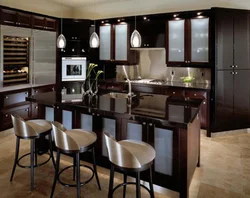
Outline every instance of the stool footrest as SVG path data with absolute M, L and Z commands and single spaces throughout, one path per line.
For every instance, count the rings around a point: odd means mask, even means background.
M 65 168 L 60 171 L 59 170 L 58 177 L 58 182 L 63 185 L 67 187 L 77 187 L 77 185 L 75 184 L 69 184 L 61 181 L 60 176 L 63 172 L 70 168 L 73 168 L 74 166 L 75 165 L 71 165 L 66 167 Z M 88 183 L 93 179 L 94 175 L 94 171 L 92 167 L 85 165 L 79 165 L 81 166 L 89 169 L 93 172 L 92 173 L 91 177 L 87 180 L 83 182 L 80 182 L 81 187 L 82 186 Z
M 124 182 L 126 183 L 122 183 L 118 185 L 114 188 L 113 187 L 112 194 L 112 196 L 114 192 L 119 188 L 123 186 L 130 185 L 136 185 L 136 182 Z M 149 188 L 142 184 L 140 184 L 140 186 L 147 190 L 152 197 L 152 194 Z
M 25 157 L 31 154 L 32 153 L 28 153 L 23 155 L 17 160 L 17 165 L 22 168 L 31 168 L 31 166 L 25 166 L 20 164 L 19 161 Z M 46 153 L 44 153 L 49 155 L 49 158 L 45 161 L 39 164 L 35 164 L 34 167 L 35 169 L 35 167 L 39 167 L 47 163 L 47 161 L 48 163 L 51 158 L 50 154 Z

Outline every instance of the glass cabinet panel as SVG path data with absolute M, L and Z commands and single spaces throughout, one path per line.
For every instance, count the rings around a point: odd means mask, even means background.
M 46 120 L 51 122 L 54 121 L 54 108 L 50 107 L 45 107 L 45 118 Z
M 168 24 L 169 33 L 168 31 L 169 37 L 168 39 L 169 41 L 168 51 L 169 55 L 169 62 L 184 62 L 184 57 L 185 59 L 184 52 L 185 54 L 184 48 L 185 48 L 184 44 L 185 44 L 184 40 L 185 22 L 184 20 L 177 20 L 173 21 L 169 21 Z
M 127 138 L 125 139 L 128 139 L 142 141 L 142 126 L 141 124 L 131 123 L 127 123 Z
M 115 60 L 124 61 L 128 60 L 127 59 L 127 52 L 128 30 L 128 25 L 126 24 L 118 24 L 120 25 L 115 25 Z
M 93 116 L 91 115 L 85 114 L 81 114 L 81 129 L 88 131 L 93 131 Z
M 103 118 L 103 132 L 109 133 L 111 135 L 115 138 L 116 138 L 116 120 L 107 118 Z M 108 156 L 105 140 L 104 136 L 103 134 L 102 143 L 102 155 L 107 157 Z
M 104 26 L 100 26 L 100 48 L 99 46 L 100 52 L 100 60 L 110 60 L 111 58 L 111 25 L 106 25 Z
M 63 110 L 62 113 L 62 123 L 67 129 L 68 130 L 72 129 L 72 111 Z
M 191 62 L 208 62 L 209 50 L 209 18 L 203 18 L 199 19 L 191 19 Z
M 172 175 L 172 171 L 173 167 L 172 168 L 173 160 L 173 131 L 171 130 L 160 128 L 155 127 L 155 135 L 154 142 L 156 154 L 155 163 L 155 171 L 166 175 Z

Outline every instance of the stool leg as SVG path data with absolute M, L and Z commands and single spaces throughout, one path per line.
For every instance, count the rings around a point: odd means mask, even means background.
M 126 185 L 124 185 L 123 188 L 123 198 L 127 197 L 126 196 Z M 128 174 L 124 173 L 124 183 L 128 182 L 127 181 L 127 175 Z
M 35 152 L 34 154 L 35 148 L 35 139 L 31 139 L 30 144 L 31 149 L 30 158 L 31 174 L 30 172 L 31 180 L 31 191 L 35 190 L 34 189 L 34 156 Z
M 141 198 L 140 184 L 140 172 L 137 172 L 136 175 L 136 198 Z
M 19 153 L 20 139 L 21 138 L 16 137 L 16 146 L 15 157 L 13 166 L 12 173 L 10 179 L 10 181 L 12 181 L 15 171 L 18 159 Z
M 37 151 L 35 147 L 34 149 L 34 153 L 35 161 L 35 165 L 34 165 L 36 168 L 37 164 Z
M 108 198 L 112 198 L 113 192 L 113 188 L 114 174 L 114 167 L 115 166 L 111 165 L 110 172 L 110 176 L 109 187 Z
M 52 143 L 53 145 L 52 139 L 52 135 L 50 132 L 49 137 L 49 141 L 50 147 L 49 145 L 50 149 L 49 147 L 50 151 L 50 155 L 52 159 L 52 162 L 55 169 L 56 167 L 56 165 L 53 153 Z
M 152 172 L 152 168 L 151 166 L 149 171 L 150 171 L 149 185 L 150 185 L 151 198 L 154 198 L 154 190 L 153 185 Z
M 73 156 L 73 181 L 75 181 L 76 172 L 75 168 L 76 170 L 76 156 Z
M 58 148 L 57 150 L 56 165 L 55 173 L 54 178 L 54 180 L 52 188 L 51 196 L 50 197 L 52 198 L 55 190 L 56 184 L 58 177 L 60 162 L 60 151 Z
M 101 190 L 101 188 L 98 175 L 96 166 L 95 153 L 95 149 L 93 146 L 92 150 L 93 164 L 94 172 L 98 186 L 99 190 Z
M 79 153 L 76 153 L 76 173 L 77 187 L 77 198 L 80 198 L 81 196 L 81 191 L 80 187 L 81 189 L 80 178 L 80 158 Z

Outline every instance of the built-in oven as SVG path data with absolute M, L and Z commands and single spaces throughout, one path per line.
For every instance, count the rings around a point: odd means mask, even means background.
M 86 75 L 87 61 L 86 57 L 62 57 L 62 81 L 81 81 L 86 79 Z

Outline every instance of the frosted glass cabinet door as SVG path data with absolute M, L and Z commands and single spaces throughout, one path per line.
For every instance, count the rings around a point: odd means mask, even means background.
M 168 61 L 171 62 L 184 62 L 185 56 L 184 57 L 185 52 L 184 50 L 185 46 L 184 37 L 185 25 L 185 21 L 183 20 L 176 20 L 174 21 L 169 21 L 168 24 L 168 31 L 169 37 L 168 39 L 169 43 L 168 50 L 169 56 Z
M 126 24 L 118 24 L 120 25 L 115 25 L 115 60 L 124 61 L 128 60 L 127 59 L 127 48 L 128 30 L 128 25 Z
M 110 60 L 111 58 L 111 25 L 106 25 L 104 26 L 100 26 L 100 45 L 99 50 L 100 48 L 100 54 L 99 56 L 100 60 Z
M 201 19 L 191 19 L 191 62 L 208 62 L 209 50 L 209 18 L 205 18 Z

